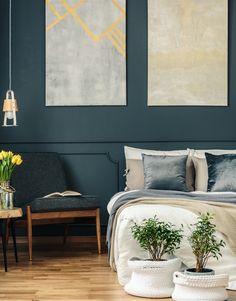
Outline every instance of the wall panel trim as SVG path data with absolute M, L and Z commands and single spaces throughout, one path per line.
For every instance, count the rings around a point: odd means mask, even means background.
M 91 141 L 20 141 L 16 142 L 10 141 L 0 142 L 0 145 L 12 144 L 16 145 L 25 144 L 122 144 L 141 143 L 201 143 L 205 142 L 214 143 L 224 143 L 224 142 L 228 143 L 232 143 L 236 142 L 236 139 L 204 139 L 198 140 L 191 139 L 169 140 L 165 140 L 161 139 L 163 140 L 124 140 L 108 141 L 110 140 L 98 141 L 95 140 Z

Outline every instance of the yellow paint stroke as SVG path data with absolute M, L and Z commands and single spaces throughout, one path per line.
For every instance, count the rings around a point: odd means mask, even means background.
M 112 0 L 113 4 L 124 14 L 125 14 L 125 10 L 119 5 L 120 4 L 115 1 L 117 0 Z
M 113 31 L 110 31 L 110 32 L 113 36 L 119 43 L 121 46 L 121 47 L 125 49 L 125 44 L 121 38 Z
M 99 39 L 103 37 L 102 36 L 106 35 L 107 33 L 108 32 L 114 29 L 116 25 L 120 23 L 125 17 L 125 15 L 121 15 L 116 21 L 106 28 L 106 30 L 102 32 L 99 36 Z
M 108 26 L 106 30 L 99 35 L 95 35 L 89 28 L 75 11 L 71 8 L 70 7 L 65 0 L 60 0 L 60 1 L 68 12 L 68 13 L 72 15 L 77 22 L 79 23 L 86 33 L 94 42 L 98 42 L 107 32 L 111 30 L 125 18 L 125 15 L 121 15 L 116 21 L 109 26 Z
M 112 29 L 116 30 L 117 33 L 121 35 L 120 36 L 123 38 L 124 42 L 126 40 L 126 36 L 119 28 L 115 27 Z
M 79 23 L 85 32 L 92 40 L 92 41 L 97 42 L 104 36 L 109 39 L 109 40 L 116 48 L 120 54 L 124 57 L 126 56 L 125 47 L 125 42 L 121 39 L 125 40 L 125 36 L 120 30 L 116 28 L 116 25 L 120 23 L 125 17 L 125 14 L 120 16 L 116 21 L 109 26 L 108 26 L 106 30 L 99 35 L 95 35 L 88 27 L 83 21 L 80 17 L 75 11 L 78 7 L 87 1 L 88 0 L 83 0 L 73 7 L 70 7 L 66 1 L 67 0 L 60 0 L 67 12 L 62 16 L 58 17 L 58 19 L 53 22 L 48 26 L 47 25 L 47 30 L 51 29 L 51 28 L 57 24 L 67 16 L 72 15 L 75 20 Z M 122 33 L 121 37 L 112 30 L 115 29 L 119 34 Z
M 54 16 L 55 14 L 57 18 L 61 18 L 61 16 L 55 8 L 51 3 L 49 0 L 46 0 L 46 3 L 47 5 L 51 10 L 54 14 Z
M 115 29 L 121 34 L 124 40 L 125 40 L 125 36 L 124 33 L 117 28 L 114 27 L 121 22 L 124 19 L 125 15 L 122 15 L 104 31 L 99 35 L 95 35 L 88 27 L 79 16 L 75 11 L 78 7 L 85 3 L 88 0 L 82 0 L 78 3 L 75 6 L 71 7 L 63 0 L 60 0 L 67 11 L 64 15 L 58 18 L 50 24 L 48 25 L 46 29 L 47 31 L 53 27 L 62 20 L 69 15 L 71 15 L 78 20 L 78 18 L 80 22 L 83 23 L 83 26 L 82 26 L 85 30 L 85 26 L 90 35 L 93 35 L 94 39 L 97 41 L 101 39 L 106 33 L 114 28 Z
M 47 26 L 46 31 L 50 30 L 52 28 L 61 21 L 69 15 L 71 14 L 67 11 L 66 13 L 59 18 L 58 18 L 50 24 Z M 83 0 L 79 1 L 76 5 L 74 5 L 71 9 L 75 11 L 75 10 L 87 1 L 88 0 Z
M 126 56 L 124 49 L 122 49 L 119 45 L 113 38 L 109 33 L 104 34 L 106 35 L 106 36 L 112 43 L 116 48 L 120 54 L 124 57 Z
M 70 7 L 65 0 L 60 0 L 60 2 L 64 5 L 65 9 L 69 12 L 68 13 L 72 15 L 77 22 L 78 20 L 78 22 L 84 30 L 89 37 L 95 42 L 97 42 L 99 40 L 97 36 L 92 32 L 91 32 L 87 26 L 82 20 L 79 16 L 80 15 L 77 15 L 75 11 L 71 8 Z

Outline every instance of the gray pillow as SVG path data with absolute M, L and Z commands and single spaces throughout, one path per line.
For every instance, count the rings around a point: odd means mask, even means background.
M 162 156 L 148 155 L 142 154 L 144 171 L 144 189 L 171 190 L 186 191 L 186 166 L 187 156 Z
M 208 169 L 208 191 L 215 192 L 224 192 L 231 191 L 236 192 L 236 154 L 214 155 L 207 153 L 205 153 Z

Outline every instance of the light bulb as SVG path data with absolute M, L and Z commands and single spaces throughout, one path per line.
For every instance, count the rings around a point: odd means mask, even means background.
M 11 111 L 9 111 L 5 113 L 7 118 L 9 119 L 13 119 L 13 112 Z

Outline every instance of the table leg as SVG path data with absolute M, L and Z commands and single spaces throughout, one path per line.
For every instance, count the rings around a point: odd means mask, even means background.
M 3 219 L 1 220 L 0 221 L 1 225 L 0 229 L 1 228 L 2 244 L 4 260 L 5 272 L 7 272 L 7 255 L 6 251 L 7 247 L 6 232 L 7 234 L 7 219 Z
M 16 243 L 15 228 L 14 219 L 10 219 L 10 224 L 12 236 L 14 249 L 15 259 L 16 262 L 18 262 L 17 248 Z

